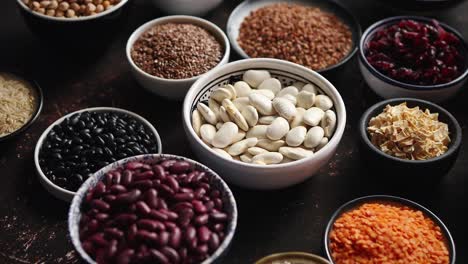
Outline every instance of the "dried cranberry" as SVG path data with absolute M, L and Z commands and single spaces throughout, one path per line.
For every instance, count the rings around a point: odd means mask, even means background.
M 461 75 L 460 69 L 465 69 L 464 58 L 460 55 L 459 48 L 461 43 L 457 36 L 447 31 L 435 20 L 430 23 L 421 22 L 412 20 L 401 20 L 401 21 L 381 29 L 374 33 L 370 40 L 366 45 L 365 55 L 368 62 L 380 72 L 394 79 L 407 83 L 421 85 L 430 85 L 446 83 L 453 80 Z

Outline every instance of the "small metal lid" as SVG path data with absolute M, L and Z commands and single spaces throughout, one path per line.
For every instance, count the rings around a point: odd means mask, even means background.
M 303 252 L 285 252 L 281 253 L 277 253 L 269 255 L 255 262 L 255 264 L 330 264 L 329 261 L 317 255 L 312 254 Z

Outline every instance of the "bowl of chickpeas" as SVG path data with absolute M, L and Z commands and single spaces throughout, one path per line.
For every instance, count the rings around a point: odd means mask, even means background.
M 132 0 L 17 0 L 17 4 L 21 14 L 22 14 L 29 29 L 42 40 L 52 44 L 58 44 L 51 46 L 67 49 L 78 47 L 87 48 L 88 45 L 98 46 L 101 43 L 108 43 L 107 38 L 113 36 L 127 16 L 129 7 Z

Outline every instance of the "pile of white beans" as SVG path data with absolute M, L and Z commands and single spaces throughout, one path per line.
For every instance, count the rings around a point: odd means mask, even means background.
M 283 88 L 281 83 L 278 79 L 272 78 L 268 71 L 260 70 L 248 70 L 243 75 L 243 80 L 237 82 L 233 85 L 229 84 L 212 92 L 207 105 L 199 102 L 192 114 L 192 125 L 195 132 L 213 151 L 224 157 L 249 163 L 266 165 L 284 163 L 306 158 L 325 146 L 333 134 L 336 127 L 336 113 L 332 110 L 333 102 L 328 96 L 321 94 L 315 85 L 297 82 L 290 86 Z

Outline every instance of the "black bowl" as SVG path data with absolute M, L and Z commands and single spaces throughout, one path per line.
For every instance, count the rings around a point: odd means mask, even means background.
M 406 183 L 417 182 L 424 182 L 437 181 L 450 170 L 458 155 L 462 139 L 462 131 L 460 126 L 456 119 L 445 109 L 433 103 L 419 99 L 407 98 L 396 98 L 383 101 L 372 106 L 362 115 L 359 125 L 359 131 L 361 139 L 361 146 L 363 157 L 367 160 L 366 165 L 369 171 L 373 171 L 376 177 L 383 175 L 389 175 L 388 179 L 403 179 Z M 393 106 L 407 101 L 408 107 L 412 107 L 419 106 L 422 110 L 429 109 L 431 113 L 439 113 L 439 121 L 447 123 L 451 140 L 447 152 L 438 157 L 426 160 L 407 160 L 395 157 L 385 153 L 371 143 L 367 129 L 370 119 L 383 112 L 385 106 L 389 104 Z M 387 177 L 379 177 L 380 180 Z
M 60 18 L 44 15 L 33 11 L 29 8 L 20 0 L 16 0 L 18 8 L 31 32 L 35 35 L 42 41 L 46 42 L 47 46 L 62 50 L 67 50 L 70 54 L 74 53 L 83 54 L 81 51 L 91 52 L 100 47 L 110 42 L 110 40 L 122 26 L 127 17 L 129 8 L 133 0 L 123 0 L 118 4 L 112 8 L 96 15 L 86 16 L 75 18 Z
M 36 108 L 33 114 L 29 120 L 22 127 L 10 134 L 0 137 L 0 143 L 5 142 L 10 139 L 14 138 L 29 128 L 38 118 L 42 109 L 43 105 L 43 93 L 41 88 L 37 82 L 30 78 L 26 77 L 22 73 L 15 71 L 4 71 L 0 69 L 0 72 L 11 74 L 15 76 L 20 79 L 24 80 L 30 84 L 35 91 L 37 103 Z
M 403 205 L 421 211 L 426 216 L 433 220 L 435 224 L 439 226 L 444 237 L 449 252 L 450 260 L 450 264 L 455 264 L 456 256 L 455 244 L 451 235 L 448 229 L 442 221 L 432 212 L 428 209 L 417 203 L 413 202 L 413 201 L 398 197 L 386 195 L 372 195 L 358 198 L 350 201 L 338 208 L 332 216 L 327 225 L 324 236 L 324 247 L 328 258 L 332 264 L 334 263 L 332 257 L 331 251 L 329 247 L 330 242 L 329 238 L 334 224 L 337 219 L 344 213 L 356 208 L 361 205 L 365 203 L 372 202 L 381 202 L 391 204 Z

